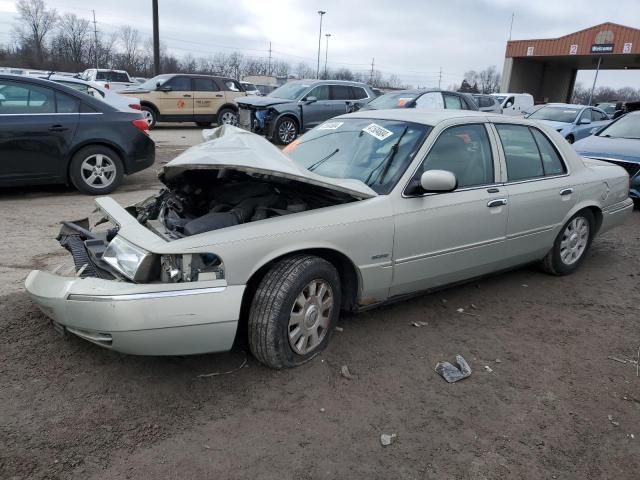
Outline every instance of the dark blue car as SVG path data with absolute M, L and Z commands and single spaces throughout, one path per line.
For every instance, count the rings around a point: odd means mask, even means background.
M 640 111 L 634 111 L 619 118 L 593 135 L 576 142 L 572 145 L 581 156 L 603 160 L 614 163 L 626 169 L 630 177 L 630 196 L 638 204 L 640 200 Z

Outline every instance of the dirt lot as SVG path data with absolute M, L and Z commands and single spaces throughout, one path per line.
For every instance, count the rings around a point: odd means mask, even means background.
M 625 226 L 597 239 L 583 268 L 571 277 L 555 278 L 527 268 L 341 320 L 342 329 L 321 357 L 298 369 L 278 372 L 266 369 L 248 356 L 247 367 L 228 375 L 200 378 L 200 374 L 233 370 L 246 358 L 242 344 L 231 353 L 183 358 L 140 358 L 105 351 L 79 339 L 59 337 L 26 296 L 21 283 L 30 269 L 53 266 L 67 256 L 54 240 L 59 220 L 85 217 L 92 208 L 90 199 L 62 186 L 0 191 L 2 242 L 0 256 L 0 479 L 121 478 L 144 479 L 257 478 L 548 479 L 637 479 L 640 471 L 640 380 L 635 363 L 640 342 L 640 214 L 637 210 Z M 198 129 L 162 129 L 153 131 L 158 143 L 158 166 L 198 139 Z M 448 385 L 432 370 L 438 360 L 451 359 L 460 352 L 475 370 L 469 379 Z M 152 192 L 157 184 L 153 170 L 131 176 L 114 196 L 121 202 L 137 201 Z M 397 434 L 392 446 L 380 446 L 380 433 Z M 348 380 L 340 375 L 341 365 L 347 365 L 356 378 Z M 429 322 L 427 326 L 413 327 L 415 321 Z M 608 356 L 628 361 L 621 364 Z

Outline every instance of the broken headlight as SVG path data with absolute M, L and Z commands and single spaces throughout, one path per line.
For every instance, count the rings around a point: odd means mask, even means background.
M 133 281 L 143 281 L 148 279 L 151 270 L 153 266 L 153 255 L 145 250 L 127 241 L 117 234 L 108 245 L 101 259 L 127 278 Z
M 161 260 L 161 281 L 167 283 L 218 280 L 225 278 L 224 265 L 219 257 L 211 253 L 204 253 L 200 254 L 162 255 Z

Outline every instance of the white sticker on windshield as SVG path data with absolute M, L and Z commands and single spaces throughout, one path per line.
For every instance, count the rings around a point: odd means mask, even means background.
M 327 122 L 318 127 L 319 130 L 335 130 L 342 126 L 344 122 Z
M 363 131 L 371 135 L 379 140 L 383 140 L 394 134 L 393 132 L 379 125 L 372 123 L 363 129 Z

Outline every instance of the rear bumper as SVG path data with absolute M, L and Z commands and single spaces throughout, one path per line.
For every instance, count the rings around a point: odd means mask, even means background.
M 139 355 L 185 355 L 225 351 L 231 348 L 236 332 L 244 286 L 220 286 L 219 282 L 195 282 L 188 284 L 138 284 L 94 278 L 65 277 L 42 271 L 31 271 L 25 282 L 26 291 L 44 314 L 65 330 L 100 346 L 124 353 Z
M 147 135 L 141 132 L 138 132 L 139 138 L 134 144 L 131 152 L 129 152 L 125 160 L 125 170 L 128 175 L 135 173 L 150 167 L 155 163 L 155 142 Z
M 632 212 L 634 207 L 634 203 L 632 198 L 627 198 L 626 200 L 607 207 L 603 210 L 603 219 L 600 232 L 604 232 L 623 223 Z

